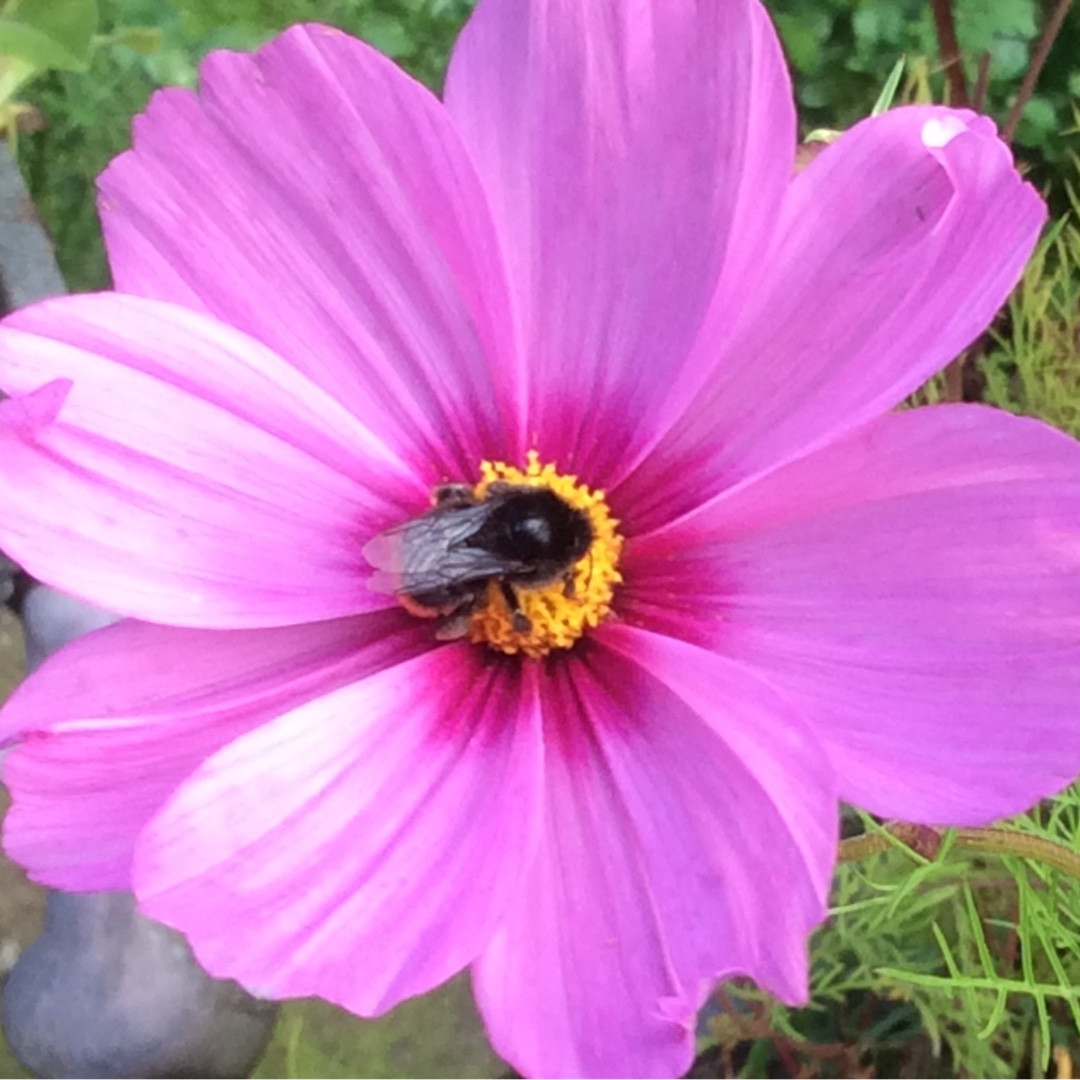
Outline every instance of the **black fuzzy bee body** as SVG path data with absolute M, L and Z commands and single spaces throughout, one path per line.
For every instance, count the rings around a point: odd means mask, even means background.
M 479 500 L 467 486 L 449 485 L 437 490 L 435 508 L 377 536 L 366 545 L 362 553 L 375 570 L 371 583 L 375 590 L 396 594 L 407 609 L 421 616 L 443 619 L 439 637 L 459 637 L 467 627 L 467 616 L 485 594 L 490 583 L 498 582 L 514 619 L 516 632 L 526 633 L 529 628 L 528 619 L 521 613 L 516 589 L 538 587 L 568 576 L 575 564 L 586 554 L 594 537 L 588 517 L 548 488 L 495 482 Z

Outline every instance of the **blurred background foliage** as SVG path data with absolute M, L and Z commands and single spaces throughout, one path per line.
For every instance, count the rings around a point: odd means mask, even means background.
M 93 204 L 93 180 L 110 158 L 128 144 L 130 120 L 158 85 L 195 85 L 198 60 L 211 48 L 252 48 L 294 21 L 316 18 L 351 31 L 376 45 L 433 88 L 439 88 L 451 44 L 474 0 L 97 0 L 98 28 L 84 70 L 50 70 L 29 81 L 19 93 L 36 111 L 20 144 L 20 160 L 41 215 L 56 243 L 60 262 L 72 289 L 101 288 L 108 280 Z M 908 59 L 902 99 L 947 98 L 929 0 L 765 0 L 779 26 L 793 68 L 804 130 L 846 126 L 869 111 L 890 69 L 902 55 Z M 971 86 L 980 56 L 989 53 L 988 108 L 1000 121 L 1011 103 L 1052 0 L 953 0 L 958 35 Z M 1064 205 L 1060 173 L 1067 159 L 1072 102 L 1080 95 L 1080 7 L 1074 7 L 1057 41 L 1015 136 L 1017 151 L 1031 167 L 1034 179 Z M 96 0 L 7 0 L 26 9 L 75 4 L 94 6 Z
M 901 54 L 908 57 L 910 70 L 927 70 L 935 100 L 946 100 L 931 5 L 925 0 L 767 0 L 781 33 L 795 73 L 801 119 L 819 126 L 846 126 L 863 115 L 890 67 Z M 988 111 L 1000 119 L 1005 115 L 1030 60 L 1032 46 L 1053 5 L 1052 0 L 953 0 L 952 7 L 969 86 L 974 85 L 979 57 L 989 53 Z M 1034 98 L 1029 102 L 1014 141 L 1018 151 L 1048 176 L 1065 161 L 1066 148 L 1060 136 L 1071 124 L 1071 102 L 1080 96 L 1080 8 L 1074 7 L 1057 39 Z

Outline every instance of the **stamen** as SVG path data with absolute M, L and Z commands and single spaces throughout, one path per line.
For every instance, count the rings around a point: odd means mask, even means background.
M 563 577 L 540 586 L 515 585 L 519 608 L 530 624 L 523 632 L 498 583 L 493 581 L 470 616 L 469 640 L 486 644 L 499 651 L 538 659 L 554 649 L 568 649 L 591 627 L 597 627 L 610 613 L 615 586 L 623 580 L 618 568 L 623 542 L 602 492 L 590 490 L 571 475 L 560 475 L 553 464 L 540 465 L 536 451 L 529 451 L 525 470 L 500 463 L 482 462 L 481 479 L 473 491 L 478 500 L 484 498 L 492 484 L 507 483 L 514 485 L 548 488 L 574 509 L 584 512 L 591 526 L 593 539 L 588 551 Z

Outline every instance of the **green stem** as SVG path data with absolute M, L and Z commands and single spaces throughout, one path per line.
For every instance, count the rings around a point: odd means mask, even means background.
M 1016 830 L 996 827 L 956 829 L 954 833 L 954 842 L 957 847 L 998 855 L 1011 855 L 1048 865 L 1080 880 L 1080 854 L 1057 842 Z M 839 861 L 844 862 L 861 860 L 886 851 L 895 846 L 897 841 L 926 855 L 934 845 L 927 841 L 934 836 L 939 846 L 942 839 L 942 832 L 928 827 L 899 823 L 889 823 L 883 832 L 866 834 L 841 841 L 839 845 Z
M 1080 854 L 1057 842 L 1015 830 L 998 828 L 957 829 L 956 842 L 958 846 L 998 855 L 1014 855 L 1025 859 L 1044 863 L 1080 880 Z

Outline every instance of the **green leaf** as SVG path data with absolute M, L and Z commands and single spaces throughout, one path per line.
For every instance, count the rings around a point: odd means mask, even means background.
M 778 11 L 775 15 L 775 20 L 789 59 L 796 69 L 802 72 L 816 72 L 821 68 L 822 59 L 823 34 L 807 20 L 799 19 Z
M 878 116 L 890 108 L 895 97 L 905 66 L 906 58 L 902 56 L 896 63 L 886 81 L 880 94 L 871 111 L 870 116 Z
M 1026 103 L 1017 132 L 1017 141 L 1028 146 L 1041 146 L 1047 143 L 1057 132 L 1060 122 L 1053 104 L 1037 94 Z
M 11 99 L 20 85 L 37 72 L 37 68 L 32 64 L 16 57 L 0 56 L 0 106 L 6 105 Z
M 23 0 L 18 5 L 9 4 L 0 18 L 0 54 L 29 65 L 36 70 L 58 69 L 71 70 L 84 70 L 88 64 L 98 21 L 97 0 Z
M 1015 38 L 1000 38 L 991 43 L 992 64 L 996 79 L 1009 80 L 1016 79 L 1024 73 L 1028 65 L 1030 52 L 1028 43 L 1025 39 Z
M 160 53 L 163 47 L 163 33 L 158 27 L 142 27 L 132 26 L 120 28 L 112 37 L 112 41 L 117 44 L 126 45 L 142 55 L 148 56 Z
M 396 58 L 408 55 L 415 47 L 406 29 L 398 18 L 377 12 L 372 12 L 364 17 L 360 23 L 359 34 L 364 40 L 386 55 Z
M 839 139 L 843 132 L 835 129 L 814 129 L 805 136 L 804 142 L 809 143 L 822 143 L 829 144 Z
M 895 0 L 869 0 L 859 6 L 852 15 L 852 28 L 856 37 L 857 44 L 864 47 L 873 44 L 900 42 L 904 33 L 906 25 L 905 13 Z

